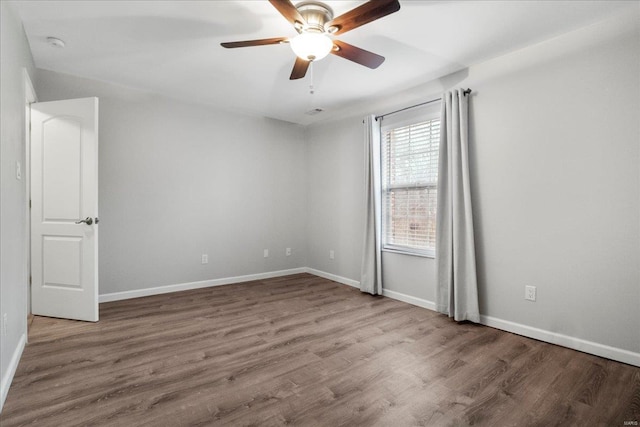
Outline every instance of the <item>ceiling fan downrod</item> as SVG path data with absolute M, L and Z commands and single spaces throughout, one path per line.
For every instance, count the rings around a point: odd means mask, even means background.
M 309 85 L 310 95 L 312 95 L 313 96 L 315 92 L 314 87 L 314 81 L 313 66 L 313 62 L 312 60 L 309 66 L 310 72 L 310 87 Z

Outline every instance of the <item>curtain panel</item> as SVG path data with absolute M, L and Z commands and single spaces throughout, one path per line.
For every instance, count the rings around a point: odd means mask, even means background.
M 468 320 L 474 322 L 480 322 L 479 315 L 474 237 L 469 171 L 468 149 L 469 145 L 468 124 L 468 98 L 462 88 L 442 94 L 441 133 L 439 156 L 437 196 L 436 255 L 437 285 L 436 290 L 436 299 L 437 311 L 448 315 L 458 321 Z
M 380 125 L 375 116 L 371 115 L 364 118 L 363 122 L 364 130 L 364 144 L 365 162 L 364 166 L 365 192 L 365 206 L 363 254 L 361 266 L 360 288 L 362 292 L 366 292 L 375 295 L 382 295 L 381 237 L 381 212 L 380 149 Z

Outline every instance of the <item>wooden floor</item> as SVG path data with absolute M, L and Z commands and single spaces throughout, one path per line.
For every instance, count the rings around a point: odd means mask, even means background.
M 24 425 L 51 426 L 201 426 L 205 425 L 452 426 L 624 426 L 640 421 L 640 369 L 479 325 L 459 324 L 433 312 L 390 299 L 361 294 L 358 290 L 307 274 L 102 304 L 99 324 L 35 317 L 29 339 L 0 419 L 1 427 Z

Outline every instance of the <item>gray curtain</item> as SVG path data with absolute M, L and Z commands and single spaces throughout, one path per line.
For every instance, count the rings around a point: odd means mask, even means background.
M 461 88 L 442 95 L 441 134 L 438 171 L 436 249 L 437 283 L 436 294 L 437 310 L 459 321 L 467 320 L 475 322 L 480 322 L 477 292 L 477 283 L 473 225 L 470 186 L 468 152 L 469 141 L 468 132 L 468 97 Z
M 380 126 L 374 115 L 365 117 L 363 122 L 364 130 L 364 143 L 365 163 L 364 167 L 365 177 L 365 224 L 362 261 L 361 268 L 360 287 L 361 291 L 376 295 L 382 295 L 381 245 L 381 204 L 380 199 L 381 195 L 380 176 Z

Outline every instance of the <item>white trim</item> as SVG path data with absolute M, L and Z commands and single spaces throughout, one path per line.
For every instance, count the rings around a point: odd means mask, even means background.
M 0 385 L 0 412 L 1 412 L 7 396 L 11 384 L 15 374 L 23 351 L 25 347 L 26 341 L 26 334 L 23 333 L 18 341 L 18 345 L 15 350 L 12 356 L 6 372 L 4 377 Z
M 404 302 L 424 308 L 435 311 L 435 303 L 431 301 L 426 300 L 383 288 L 383 296 Z M 320 277 L 353 287 L 360 288 L 360 282 L 358 281 L 311 268 L 306 267 L 306 272 Z
M 26 286 L 26 313 L 27 317 L 26 322 L 26 342 L 28 342 L 28 316 L 31 312 L 31 285 L 29 280 L 31 275 L 31 211 L 30 207 L 31 191 L 31 134 L 30 130 L 31 126 L 31 104 L 37 102 L 38 98 L 32 83 L 28 70 L 24 66 L 22 69 L 24 97 L 24 146 L 25 154 L 23 168 L 24 187 L 25 195 L 25 230 L 24 234 L 25 238 L 24 247 L 24 279 Z
M 386 289 L 383 288 L 383 296 L 387 297 L 407 303 L 424 308 L 434 311 L 437 309 L 434 302 L 416 297 L 408 295 L 398 292 Z
M 479 322 L 483 325 L 579 351 L 640 367 L 640 353 L 630 351 L 601 344 L 508 321 L 489 316 L 481 315 Z M 307 267 L 292 269 L 202 281 L 106 294 L 100 295 L 100 303 L 107 302 L 201 288 L 217 286 L 302 273 L 307 273 L 353 287 L 359 288 L 359 281 Z M 383 288 L 383 296 L 434 311 L 436 306 L 434 302 Z M 12 378 L 18 361 L 11 360 L 16 365 L 7 378 Z M 3 401 L 6 396 L 5 385 L 3 381 Z M 24 334 L 21 343 L 20 354 L 24 345 Z
M 175 292 L 202 288 L 219 286 L 237 283 L 264 279 L 303 273 L 307 272 L 305 267 L 299 268 L 261 273 L 239 276 L 185 283 L 127 291 L 104 294 L 99 295 L 99 302 L 102 303 L 129 299 Z
M 490 316 L 480 315 L 480 323 L 484 325 L 542 341 L 610 359 L 640 367 L 640 353 L 638 353 L 593 342 L 553 332 L 496 318 Z
M 509 321 L 504 320 L 489 316 L 480 315 L 480 324 L 541 341 L 613 360 L 640 367 L 640 353 L 638 353 L 585 340 Z M 401 293 L 383 288 L 383 296 L 431 310 L 436 312 L 436 306 L 434 302 Z M 358 287 L 360 282 L 310 268 L 305 268 L 308 273 L 354 287 Z
M 31 80 L 30 76 L 26 67 L 22 67 L 23 79 L 24 80 L 26 84 L 25 88 L 27 93 L 26 94 L 27 98 L 28 96 L 29 103 L 33 103 L 38 102 L 38 100 L 36 92 Z
M 355 280 L 350 279 L 340 276 L 318 270 L 311 268 L 305 268 L 305 272 L 333 281 L 350 286 L 358 288 L 360 287 L 360 282 Z
M 425 258 L 435 259 L 435 250 L 426 250 L 423 252 L 404 250 L 399 249 L 395 249 L 389 246 L 381 248 L 381 251 L 391 253 L 410 256 L 415 256 Z

